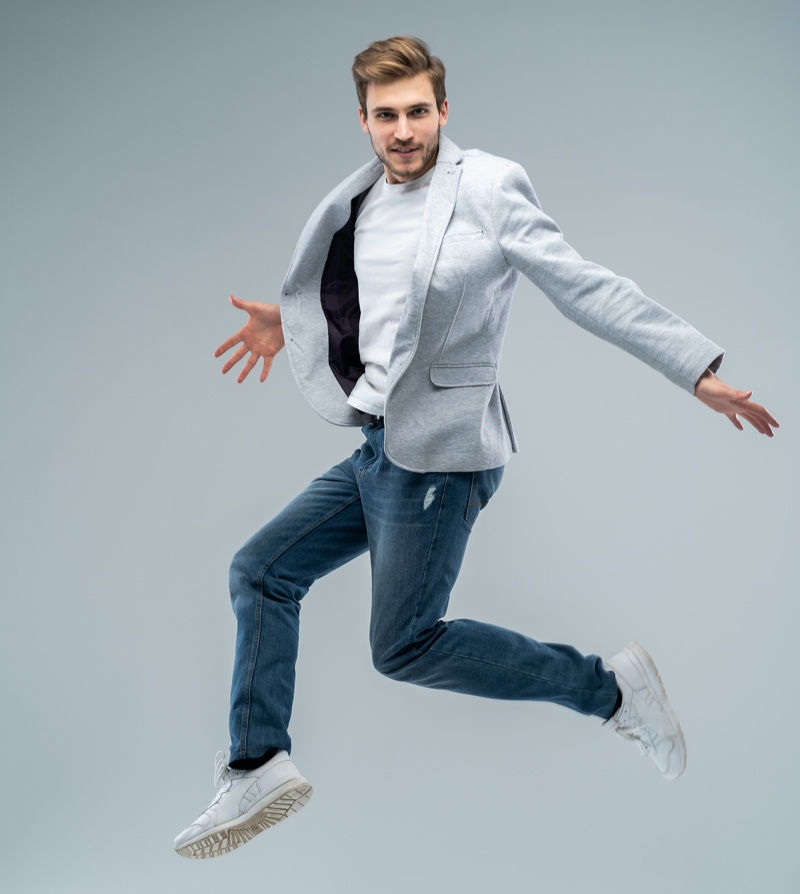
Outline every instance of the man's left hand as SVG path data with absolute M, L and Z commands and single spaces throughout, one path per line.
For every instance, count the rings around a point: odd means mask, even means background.
M 732 388 L 714 375 L 711 371 L 707 370 L 700 378 L 695 387 L 695 396 L 708 407 L 727 416 L 735 427 L 740 430 L 745 429 L 739 417 L 748 422 L 760 433 L 773 437 L 773 428 L 778 428 L 779 424 L 765 408 L 751 400 L 752 391 L 743 391 Z

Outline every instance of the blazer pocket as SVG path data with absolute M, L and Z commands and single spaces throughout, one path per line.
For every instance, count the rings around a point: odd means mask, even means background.
M 476 364 L 468 365 L 431 366 L 430 371 L 430 377 L 433 384 L 439 387 L 456 387 L 490 385 L 497 384 L 497 374 L 496 367 L 492 364 Z
M 477 230 L 479 231 L 460 232 L 446 233 L 443 240 L 444 243 L 463 241 L 478 240 L 484 237 L 484 230 Z

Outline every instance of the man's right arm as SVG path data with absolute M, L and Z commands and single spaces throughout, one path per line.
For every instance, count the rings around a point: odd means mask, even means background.
M 264 361 L 260 379 L 261 383 L 266 380 L 275 357 L 285 345 L 281 319 L 280 305 L 246 302 L 231 295 L 229 299 L 232 305 L 248 314 L 248 319 L 244 326 L 220 345 L 214 352 L 214 357 L 219 357 L 236 346 L 241 345 L 227 360 L 221 370 L 224 375 L 249 353 L 249 355 L 237 379 L 239 383 L 243 382 L 259 361 Z

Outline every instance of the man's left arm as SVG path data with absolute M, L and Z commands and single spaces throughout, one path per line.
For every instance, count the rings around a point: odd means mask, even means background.
M 492 218 L 498 243 L 507 261 L 540 288 L 563 314 L 585 329 L 634 355 L 695 396 L 710 408 L 727 416 L 736 428 L 743 430 L 740 416 L 761 433 L 771 437 L 778 423 L 765 408 L 751 400 L 751 393 L 732 388 L 714 375 L 722 360 L 722 349 L 681 318 L 643 294 L 632 281 L 580 256 L 565 240 L 557 225 L 543 212 L 524 169 L 510 162 L 492 186 Z

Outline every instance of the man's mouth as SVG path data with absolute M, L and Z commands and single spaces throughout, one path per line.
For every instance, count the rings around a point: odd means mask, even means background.
M 412 154 L 417 151 L 417 147 L 395 147 L 392 151 L 402 156 L 408 156 Z

